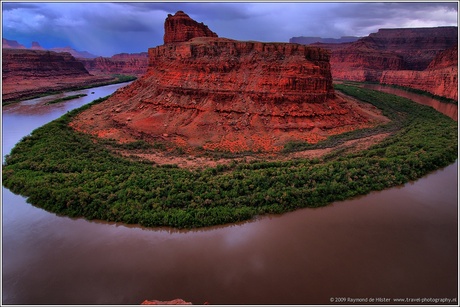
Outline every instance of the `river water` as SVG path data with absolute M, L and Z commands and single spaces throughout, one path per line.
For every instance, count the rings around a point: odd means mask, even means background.
M 458 121 L 458 106 L 453 104 L 448 103 L 444 103 L 432 98 L 426 96 L 420 95 L 400 89 L 389 86 L 374 84 L 363 84 L 362 87 L 380 91 L 387 93 L 396 95 L 410 99 L 417 102 L 421 104 L 430 106 L 442 113 L 457 121 Z
M 457 162 L 421 179 L 405 185 L 315 209 L 304 209 L 282 215 L 268 216 L 244 223 L 186 231 L 163 228 L 148 229 L 135 226 L 61 217 L 30 205 L 22 198 L 3 187 L 2 226 L 2 304 L 138 304 L 147 299 L 169 300 L 179 298 L 199 304 L 330 304 L 333 300 L 364 299 L 387 298 L 391 304 L 398 298 L 457 299 L 458 245 L 458 167 Z M 120 84 L 88 90 L 87 97 L 50 106 L 43 106 L 43 98 L 3 108 L 3 155 L 7 154 L 18 140 L 38 127 L 71 109 L 113 92 Z

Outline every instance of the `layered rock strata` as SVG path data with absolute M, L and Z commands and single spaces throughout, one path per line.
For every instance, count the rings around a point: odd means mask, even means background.
M 224 38 L 206 37 L 196 37 L 187 42 L 169 43 L 149 50 L 149 69 L 145 75 L 130 85 L 119 90 L 108 100 L 82 113 L 72 124 L 76 129 L 104 137 L 125 141 L 139 140 L 170 142 L 182 148 L 200 148 L 235 152 L 250 151 L 279 151 L 287 141 L 307 141 L 313 143 L 323 139 L 329 135 L 371 125 L 366 115 L 334 94 L 329 62 L 329 53 L 323 49 L 295 44 L 281 43 L 243 42 Z
M 2 66 L 2 98 L 4 102 L 56 90 L 63 90 L 70 87 L 83 86 L 106 81 L 112 79 L 111 77 L 97 77 L 90 75 L 81 62 L 77 60 L 68 53 L 58 53 L 49 51 L 18 49 L 3 49 Z
M 175 15 L 168 14 L 168 16 L 165 21 L 164 28 L 165 32 L 164 37 L 164 42 L 165 44 L 177 42 L 184 42 L 196 37 L 218 37 L 217 34 L 210 30 L 207 26 L 202 23 L 199 23 L 192 19 L 186 14 L 182 11 L 178 11 Z
M 458 44 L 458 27 L 436 27 L 434 28 L 380 29 L 377 33 L 373 33 L 352 43 L 340 44 L 312 44 L 331 50 L 331 63 L 332 77 L 336 79 L 365 82 L 367 81 L 406 86 L 423 90 L 449 98 L 457 97 L 457 56 L 451 56 L 457 51 L 449 48 Z M 434 58 L 447 49 L 451 50 L 449 60 L 443 64 Z
M 420 71 L 426 69 L 437 53 L 458 44 L 457 27 L 437 27 L 435 28 L 381 29 L 376 33 L 371 33 L 369 36 L 362 38 L 355 42 L 334 50 L 331 57 L 332 73 L 334 78 L 359 81 L 371 81 L 378 82 L 382 71 L 387 70 L 415 70 Z
M 94 75 L 122 74 L 127 75 L 141 76 L 147 71 L 148 63 L 148 55 L 147 51 L 142 53 L 130 54 L 125 53 L 115 55 L 109 58 L 105 57 L 99 57 L 91 59 L 79 59 L 90 73 Z
M 384 71 L 381 76 L 380 83 L 385 84 L 404 86 L 429 92 L 436 95 L 458 100 L 458 45 L 439 53 L 429 65 L 427 69 L 423 71 L 413 71 L 409 70 L 393 71 Z

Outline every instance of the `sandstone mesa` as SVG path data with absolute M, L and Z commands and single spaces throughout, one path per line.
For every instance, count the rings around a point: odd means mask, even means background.
M 106 101 L 89 109 L 78 116 L 72 124 L 75 129 L 106 138 L 127 142 L 142 139 L 148 142 L 162 141 L 187 150 L 191 148 L 236 152 L 252 151 L 275 152 L 281 150 L 288 141 L 306 141 L 314 143 L 331 135 L 374 125 L 367 113 L 349 103 L 334 92 L 329 61 L 330 53 L 320 48 L 288 43 L 266 43 L 251 41 L 244 42 L 219 37 L 206 26 L 193 20 L 181 10 L 165 20 L 165 44 L 148 50 L 149 64 L 147 73 L 130 85 L 119 90 Z
M 83 63 L 84 66 L 91 74 L 96 75 L 124 74 L 127 75 L 140 76 L 144 74 L 147 70 L 148 66 L 148 55 L 146 51 L 141 53 L 127 54 L 128 53 L 114 55 L 111 57 L 99 57 L 88 59 L 90 58 L 82 58 L 78 59 Z
M 59 53 L 51 51 L 22 49 L 3 49 L 2 51 L 2 101 L 8 101 L 22 99 L 29 96 L 44 93 L 51 91 L 59 91 L 78 86 L 88 86 L 94 84 L 108 81 L 114 78 L 106 76 L 93 76 L 87 71 L 81 62 L 68 53 Z

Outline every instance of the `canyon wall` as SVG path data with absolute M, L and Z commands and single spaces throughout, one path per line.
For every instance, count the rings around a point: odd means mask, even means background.
M 120 54 L 115 55 L 109 58 L 107 57 L 99 57 L 91 59 L 79 59 L 83 64 L 86 69 L 93 75 L 102 75 L 119 74 L 139 76 L 143 75 L 147 71 L 148 63 L 148 55 L 147 51 L 142 53 L 130 54 L 126 53 Z
M 53 90 L 60 90 L 74 86 L 82 86 L 105 81 L 112 79 L 105 77 L 97 77 L 90 75 L 81 62 L 68 53 L 58 53 L 50 51 L 19 49 L 3 49 L 2 66 L 2 98 L 4 102 L 18 99 L 35 94 L 44 93 Z
M 381 29 L 377 33 L 373 33 L 352 43 L 340 44 L 311 44 L 331 51 L 331 65 L 332 75 L 335 80 L 346 80 L 364 82 L 376 82 L 410 87 L 420 89 L 449 98 L 457 97 L 457 56 L 453 56 L 457 49 L 455 49 L 458 43 L 458 27 L 437 27 L 433 28 Z M 435 60 L 441 52 L 450 49 L 450 57 L 448 61 L 440 59 Z
M 88 72 L 80 61 L 76 60 L 73 56 L 68 53 L 59 53 L 47 51 L 16 49 L 3 49 L 2 66 L 3 79 L 8 79 L 14 77 L 30 78 L 31 77 L 48 77 L 52 74 L 58 77 L 67 77 L 90 76 Z
M 380 83 L 384 84 L 404 86 L 429 92 L 436 95 L 458 100 L 458 46 L 455 46 L 447 50 L 440 52 L 432 61 L 426 70 L 422 71 L 405 70 L 397 71 L 384 71 L 381 76 Z
M 288 141 L 306 141 L 314 143 L 330 135 L 372 125 L 367 115 L 336 95 L 333 88 L 329 61 L 330 53 L 321 48 L 285 43 L 242 42 L 224 38 L 210 37 L 196 37 L 188 41 L 171 43 L 169 37 L 179 37 L 179 35 L 165 35 L 165 45 L 149 49 L 149 66 L 146 74 L 130 85 L 119 90 L 106 101 L 80 114 L 72 124 L 75 129 L 103 137 L 114 138 L 120 141 L 130 141 L 142 139 L 149 142 L 168 142 L 185 149 L 198 148 L 236 152 L 249 151 L 278 151 Z

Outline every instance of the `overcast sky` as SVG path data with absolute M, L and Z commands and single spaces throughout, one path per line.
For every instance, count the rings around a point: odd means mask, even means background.
M 2 2 L 2 32 L 3 38 L 15 40 L 29 48 L 32 41 L 37 41 L 46 48 L 70 46 L 80 51 L 87 51 L 97 55 L 108 56 L 123 52 L 144 52 L 149 48 L 163 44 L 164 21 L 167 15 L 182 10 L 198 22 L 203 22 L 220 36 L 240 40 L 251 40 L 281 42 L 288 42 L 292 36 L 313 36 L 337 38 L 348 35 L 355 36 L 365 36 L 382 28 L 452 26 L 457 26 L 458 7 L 456 2 L 392 2 L 366 2 L 362 3 L 344 2 L 301 2 L 235 3 L 203 2 L 199 3 L 181 2 L 170 3 L 154 2 L 125 3 L 121 2 L 79 3 L 64 2 L 58 3 Z

